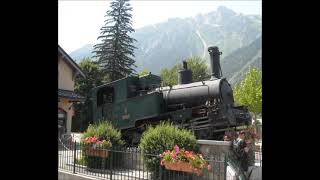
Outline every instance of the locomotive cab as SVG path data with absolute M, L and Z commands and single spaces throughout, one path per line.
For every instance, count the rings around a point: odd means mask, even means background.
M 165 111 L 165 107 L 164 109 L 162 94 L 158 92 L 150 92 L 155 88 L 160 86 L 160 77 L 155 75 L 150 74 L 142 77 L 135 76 L 131 76 L 106 84 L 97 87 L 92 89 L 90 96 L 90 101 L 92 116 L 93 121 L 106 120 L 111 121 L 114 126 L 122 129 L 133 128 L 137 126 L 137 122 L 143 120 L 147 117 L 150 118 L 155 117 L 159 117 L 159 115 Z

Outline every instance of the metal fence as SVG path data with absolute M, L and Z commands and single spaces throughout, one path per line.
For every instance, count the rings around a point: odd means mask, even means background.
M 262 152 L 261 151 L 257 151 L 256 153 L 255 151 L 255 166 L 263 167 L 262 166 Z
M 204 157 L 211 166 L 211 170 L 207 170 L 202 171 L 201 175 L 198 175 L 191 173 L 167 170 L 167 169 L 160 165 L 160 159 L 159 155 L 145 153 L 136 148 L 121 148 L 116 149 L 114 148 L 106 150 L 107 154 L 100 154 L 95 151 L 96 155 L 92 154 L 88 155 L 84 145 L 80 143 L 72 141 L 59 141 L 58 145 L 59 149 L 59 161 L 58 168 L 64 170 L 71 172 L 75 174 L 80 174 L 93 177 L 97 179 L 112 179 L 123 180 L 136 179 L 140 180 L 147 179 L 169 179 L 191 179 L 189 180 L 208 179 L 220 180 L 231 179 L 226 176 L 232 177 L 243 174 L 240 168 L 236 168 L 240 166 L 235 163 L 236 161 L 228 156 L 223 154 L 217 155 L 212 155 L 209 157 Z

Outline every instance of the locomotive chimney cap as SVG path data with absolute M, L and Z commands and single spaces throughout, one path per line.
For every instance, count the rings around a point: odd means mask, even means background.
M 208 52 L 211 53 L 219 52 L 220 55 L 223 53 L 218 51 L 220 50 L 219 49 L 217 46 L 209 46 L 208 48 Z
M 217 50 L 218 50 L 218 47 L 216 46 L 209 46 L 208 49 L 208 51 Z
M 183 69 L 185 70 L 189 69 L 187 67 L 187 61 L 183 61 Z
M 179 71 L 178 72 L 178 84 L 187 84 L 192 82 L 192 72 L 189 68 L 188 70 L 187 63 L 187 61 L 185 60 L 183 61 L 181 62 L 183 62 L 183 66 L 181 70 Z

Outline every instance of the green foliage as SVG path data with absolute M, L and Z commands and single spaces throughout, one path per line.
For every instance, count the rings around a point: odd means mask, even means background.
M 75 92 L 84 96 L 87 96 L 89 92 L 93 87 L 101 85 L 104 77 L 102 72 L 99 68 L 98 65 L 89 58 L 83 58 L 79 64 L 79 65 L 81 69 L 84 73 L 86 76 L 85 78 L 79 77 L 75 82 Z
M 200 81 L 205 80 L 205 78 L 209 76 L 209 69 L 205 61 L 201 57 L 195 56 L 197 57 L 192 57 L 188 59 L 187 58 L 188 68 L 192 70 L 192 78 L 193 82 L 197 82 Z
M 254 113 L 256 117 L 257 114 L 261 114 L 262 110 L 262 75 L 261 71 L 255 68 L 251 67 L 250 67 L 248 73 L 247 71 L 245 79 L 240 83 L 240 84 L 235 87 L 234 88 L 234 95 L 236 103 L 248 106 L 250 112 Z
M 90 125 L 89 126 L 85 132 L 83 133 L 82 138 L 90 137 L 95 136 L 100 140 L 107 140 L 111 141 L 112 145 L 112 149 L 120 149 L 124 146 L 124 142 L 121 138 L 121 132 L 113 127 L 111 123 L 107 121 L 101 121 L 97 123 Z M 105 158 L 90 156 L 84 155 L 84 162 L 86 163 L 87 167 L 98 169 L 105 168 L 110 168 L 111 163 L 113 167 L 117 167 L 121 166 L 122 156 L 120 153 L 114 152 L 109 152 L 109 157 Z M 82 148 L 86 148 L 86 144 L 82 143 Z
M 170 69 L 169 68 L 165 68 L 161 70 L 160 75 L 161 79 L 163 83 L 162 85 L 165 86 L 169 86 L 176 85 L 178 82 L 178 70 L 180 69 L 181 65 L 179 64 L 177 65 L 176 65 Z
M 151 72 L 149 70 L 145 68 L 144 70 L 139 73 L 139 77 L 142 77 L 147 75 Z
M 154 154 L 159 155 L 163 153 L 164 151 L 172 149 L 176 145 L 187 150 L 191 151 L 198 152 L 199 148 L 196 142 L 196 137 L 190 131 L 183 129 L 179 129 L 171 123 L 165 123 L 163 122 L 155 127 L 150 127 L 144 132 L 140 141 L 139 147 L 144 154 L 144 160 L 148 169 L 154 173 L 159 167 L 160 163 L 160 156 L 154 157 L 156 156 L 149 156 L 145 154 Z
M 102 40 L 101 43 L 94 45 L 94 49 L 93 53 L 95 53 L 94 57 L 97 57 L 99 65 L 103 70 L 106 76 L 109 76 L 111 81 L 113 81 L 124 77 L 130 74 L 136 70 L 133 69 L 135 61 L 133 58 L 134 56 L 134 50 L 136 47 L 132 45 L 136 40 L 128 35 L 134 31 L 132 27 L 131 15 L 132 7 L 130 7 L 129 0 L 113 0 L 110 4 L 111 10 L 108 10 L 106 14 L 107 19 L 104 21 L 105 25 L 101 29 L 101 35 L 97 38 Z
M 205 78 L 209 76 L 209 71 L 208 67 L 205 62 L 202 58 L 195 56 L 197 57 L 192 57 L 188 59 L 187 58 L 188 70 L 189 68 L 192 72 L 192 81 L 195 82 L 205 80 Z M 165 86 L 174 85 L 178 83 L 178 71 L 182 69 L 182 64 L 180 63 L 178 64 L 177 64 L 171 68 L 165 68 L 161 70 L 160 75 L 161 78 L 163 82 L 163 86 Z
M 81 77 L 77 77 L 76 81 L 75 82 L 75 92 L 83 96 L 87 97 L 91 89 L 102 84 L 104 79 L 104 77 L 102 72 L 97 64 L 89 58 L 85 58 L 80 61 L 79 65 L 82 70 L 86 76 L 85 78 Z M 72 131 L 74 132 L 79 131 L 83 132 L 88 125 L 87 118 L 88 120 L 88 101 L 86 101 L 85 104 L 74 104 L 75 110 L 75 115 L 73 119 L 72 127 Z
M 110 140 L 112 144 L 113 147 L 120 147 L 124 145 L 124 141 L 121 138 L 121 132 L 113 127 L 111 123 L 108 121 L 102 121 L 100 122 L 95 124 L 91 124 L 83 134 L 82 136 L 83 138 L 95 136 L 100 140 Z

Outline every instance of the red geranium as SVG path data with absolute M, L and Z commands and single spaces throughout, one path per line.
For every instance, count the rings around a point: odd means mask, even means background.
M 96 147 L 95 145 L 98 145 L 98 147 L 107 148 L 113 147 L 112 146 L 112 144 L 110 140 L 100 140 L 95 136 L 91 136 L 93 137 L 89 137 L 82 139 L 82 142 L 87 145 L 93 145 L 95 147 Z
M 206 169 L 211 170 L 211 166 L 206 162 L 201 154 L 196 154 L 192 151 L 185 151 L 185 149 L 183 148 L 181 149 L 176 145 L 172 151 L 168 150 L 167 150 L 160 155 L 160 156 L 162 159 L 160 163 L 163 166 L 165 162 L 180 162 L 178 161 L 190 163 L 193 167 L 201 170 L 204 168 L 208 168 Z

